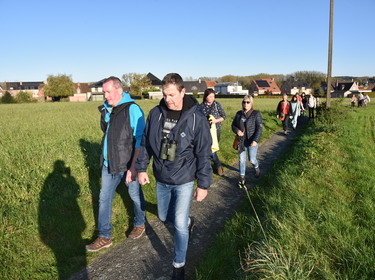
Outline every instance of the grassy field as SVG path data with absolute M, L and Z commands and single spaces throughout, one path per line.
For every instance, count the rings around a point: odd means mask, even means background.
M 334 279 L 375 279 L 375 175 L 374 171 L 375 145 L 375 106 L 371 102 L 369 107 L 350 109 L 346 100 L 341 104 L 333 103 L 333 108 L 319 119 L 307 126 L 278 161 L 274 163 L 273 169 L 253 188 L 247 192 L 248 198 L 244 201 L 241 211 L 237 212 L 234 218 L 228 221 L 223 231 L 218 234 L 216 242 L 200 261 L 196 271 L 197 279 Z
M 96 237 L 95 231 L 100 187 L 100 168 L 99 164 L 101 133 L 99 126 L 98 102 L 76 103 L 62 103 L 53 103 L 0 105 L 0 112 L 0 206 L 1 210 L 0 241 L 2 247 L 0 253 L 0 279 L 64 279 L 91 262 L 99 254 L 86 254 L 84 246 Z M 132 205 L 125 186 L 120 184 L 113 205 L 113 235 L 115 243 L 122 242 L 133 220 Z M 232 165 L 237 159 L 237 154 L 231 147 L 234 135 L 229 127 L 236 112 L 241 108 L 241 99 L 220 100 L 228 116 L 222 127 L 221 149 L 219 154 L 224 166 Z M 262 112 L 264 124 L 263 140 L 281 126 L 273 116 L 278 99 L 256 99 L 255 108 Z M 156 217 L 156 201 L 153 181 L 144 188 L 148 220 Z M 147 114 L 159 101 L 141 99 L 138 103 Z

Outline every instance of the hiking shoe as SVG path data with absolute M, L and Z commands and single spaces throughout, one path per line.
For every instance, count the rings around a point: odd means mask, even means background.
M 135 226 L 129 235 L 128 238 L 133 239 L 137 239 L 141 237 L 145 231 L 145 226 L 143 225 L 141 226 Z
M 91 252 L 96 252 L 100 250 L 106 248 L 110 248 L 108 247 L 112 246 L 112 241 L 113 240 L 102 237 L 98 237 L 94 242 L 90 244 L 85 246 L 86 250 L 86 251 Z
M 238 187 L 241 188 L 245 188 L 245 178 L 241 176 L 238 182 Z
M 173 267 L 173 271 L 172 280 L 184 280 L 185 278 L 185 273 L 184 266 L 180 268 L 177 268 Z
M 223 169 L 221 166 L 217 168 L 217 174 L 220 176 L 224 175 L 223 174 Z
M 258 167 L 257 168 L 256 167 L 254 171 L 254 175 L 257 179 L 260 175 L 260 168 Z
M 188 226 L 189 237 L 189 241 L 190 240 L 194 226 L 195 226 L 195 219 L 192 217 L 190 217 L 190 222 Z

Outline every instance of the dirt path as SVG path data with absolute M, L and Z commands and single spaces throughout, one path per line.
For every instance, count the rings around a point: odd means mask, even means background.
M 170 279 L 172 271 L 173 248 L 172 229 L 167 227 L 156 218 L 147 225 L 146 234 L 139 239 L 135 240 L 126 239 L 115 247 L 100 255 L 91 265 L 69 278 L 70 280 L 89 279 L 101 280 L 134 279 L 163 280 Z M 196 226 L 189 244 L 186 266 L 186 279 L 194 279 L 194 269 L 195 263 L 215 239 L 215 235 L 223 226 L 226 220 L 230 218 L 245 195 L 244 191 L 236 186 L 239 174 L 238 163 L 232 167 L 225 168 L 224 175 L 213 183 L 209 190 L 209 194 L 203 202 L 192 201 L 191 214 L 195 219 Z M 259 147 L 258 158 L 261 165 L 261 176 L 271 168 L 273 160 L 277 159 L 297 132 L 291 131 L 287 136 L 280 131 L 274 134 Z M 253 185 L 256 181 L 251 171 L 246 175 L 248 184 Z

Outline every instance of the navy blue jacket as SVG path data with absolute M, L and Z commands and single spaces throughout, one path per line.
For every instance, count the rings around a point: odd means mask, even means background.
M 239 130 L 243 131 L 245 130 L 246 135 L 246 139 L 243 137 L 239 137 L 240 143 L 238 151 L 240 152 L 244 150 L 244 143 L 247 139 L 249 144 L 253 141 L 259 143 L 262 132 L 262 117 L 259 111 L 253 110 L 249 118 L 247 118 L 243 110 L 237 112 L 235 117 L 232 123 L 232 130 L 236 135 Z M 246 126 L 246 131 L 245 129 Z
M 160 104 L 151 110 L 148 116 L 139 155 L 135 165 L 137 172 L 146 172 L 151 157 L 153 157 L 153 173 L 157 181 L 165 184 L 176 185 L 184 184 L 193 181 L 197 179 L 198 188 L 207 189 L 212 183 L 211 150 L 212 140 L 209 125 L 197 101 L 191 96 L 185 95 L 184 99 L 182 112 L 180 118 L 175 126 L 171 131 L 169 135 L 169 140 L 175 140 L 177 144 L 175 160 L 171 161 L 160 159 L 161 142 L 163 137 L 162 132 L 167 112 L 167 108 L 163 99 L 161 100 Z

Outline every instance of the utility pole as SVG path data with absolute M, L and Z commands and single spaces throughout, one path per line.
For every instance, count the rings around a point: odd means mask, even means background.
M 332 55 L 333 35 L 333 18 L 334 4 L 334 0 L 330 0 L 330 14 L 329 33 L 329 38 L 328 57 L 328 64 L 327 83 L 326 103 L 326 108 L 330 108 L 331 98 L 331 86 L 332 66 Z

